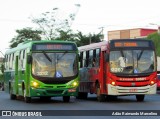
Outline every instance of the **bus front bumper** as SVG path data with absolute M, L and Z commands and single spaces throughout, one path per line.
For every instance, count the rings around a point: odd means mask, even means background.
M 36 88 L 31 87 L 30 90 L 30 97 L 35 97 L 48 96 L 52 97 L 61 96 L 77 96 L 78 92 L 78 88 L 66 89 L 56 89 L 58 90 L 54 89 L 50 89 Z
M 145 86 L 141 87 L 128 87 L 114 86 L 110 84 L 107 85 L 108 89 L 108 95 L 136 95 L 140 94 L 144 95 L 147 94 L 145 95 L 150 94 L 156 94 L 157 86 L 156 84 L 152 85 Z

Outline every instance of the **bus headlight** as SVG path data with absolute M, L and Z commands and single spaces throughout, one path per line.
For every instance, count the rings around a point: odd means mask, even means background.
M 77 87 L 79 85 L 78 81 L 73 81 L 69 84 L 70 86 L 71 87 Z
M 75 81 L 71 84 L 75 87 L 77 87 L 78 86 L 78 82 Z
M 31 83 L 32 87 L 37 88 L 39 87 L 39 83 L 34 81 L 32 82 Z
M 153 81 L 151 81 L 150 84 L 152 85 L 156 82 Z
M 115 83 L 113 80 L 111 83 L 114 87 Z

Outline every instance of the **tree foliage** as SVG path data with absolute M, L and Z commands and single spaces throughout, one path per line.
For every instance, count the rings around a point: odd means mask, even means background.
M 57 11 L 60 9 L 56 8 L 53 8 L 51 12 L 48 12 L 42 13 L 40 17 L 38 18 L 32 18 L 32 22 L 38 25 L 40 30 L 43 31 L 44 38 L 47 40 L 54 40 L 58 38 L 64 38 L 64 37 L 60 35 L 63 35 L 65 33 L 71 32 L 70 31 L 70 23 L 73 22 L 74 19 L 76 15 L 73 13 L 72 13 L 66 18 L 61 18 L 57 15 Z
M 32 28 L 22 28 L 24 29 L 16 30 L 17 36 L 16 36 L 13 38 L 12 39 L 10 42 L 11 43 L 10 46 L 11 48 L 16 47 L 19 43 L 29 40 L 41 40 L 41 36 L 40 36 L 42 33 L 42 31 L 38 30 L 32 30 Z
M 160 34 L 158 34 L 157 32 L 149 35 L 148 36 L 147 38 L 152 40 L 154 43 L 156 50 L 158 56 L 160 56 L 160 46 L 159 48 L 160 44 Z
M 76 16 L 76 12 L 71 13 L 66 17 L 58 17 L 57 14 L 57 10 L 58 12 L 59 8 L 53 8 L 50 12 L 46 12 L 41 14 L 41 16 L 39 16 L 39 18 L 32 17 L 32 22 L 38 25 L 39 26 L 39 30 L 32 30 L 32 28 L 25 28 L 20 30 L 16 30 L 17 34 L 18 34 L 16 37 L 12 38 L 10 48 L 15 47 L 20 43 L 29 40 L 41 40 L 41 36 L 46 40 L 57 40 L 72 41 L 78 44 L 77 45 L 77 46 L 81 46 L 86 45 L 93 43 L 99 42 L 101 41 L 100 39 L 102 35 L 100 34 L 91 34 L 85 35 L 80 31 L 77 32 L 79 33 L 74 33 L 71 29 L 70 27 Z M 78 4 L 75 5 L 77 8 L 81 6 Z
M 100 34 L 93 34 L 83 35 L 83 33 L 79 31 L 77 34 L 77 38 L 80 39 L 76 41 L 78 42 L 76 42 L 78 46 L 88 45 L 92 43 L 102 42 L 101 41 L 101 39 L 100 39 L 102 35 Z

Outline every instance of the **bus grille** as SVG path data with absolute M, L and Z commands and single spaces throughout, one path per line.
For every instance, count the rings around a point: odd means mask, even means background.
M 62 94 L 63 92 L 63 90 L 55 90 L 57 91 L 53 90 L 47 90 L 47 93 L 54 94 Z

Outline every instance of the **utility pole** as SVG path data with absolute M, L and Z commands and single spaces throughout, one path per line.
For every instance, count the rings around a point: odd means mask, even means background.
M 100 33 L 98 33 L 102 35 L 101 38 L 101 42 L 104 38 L 104 33 L 103 35 L 104 27 L 99 27 L 99 29 L 101 29 Z
M 89 43 L 90 45 L 92 41 L 91 40 L 91 32 L 89 35 Z

